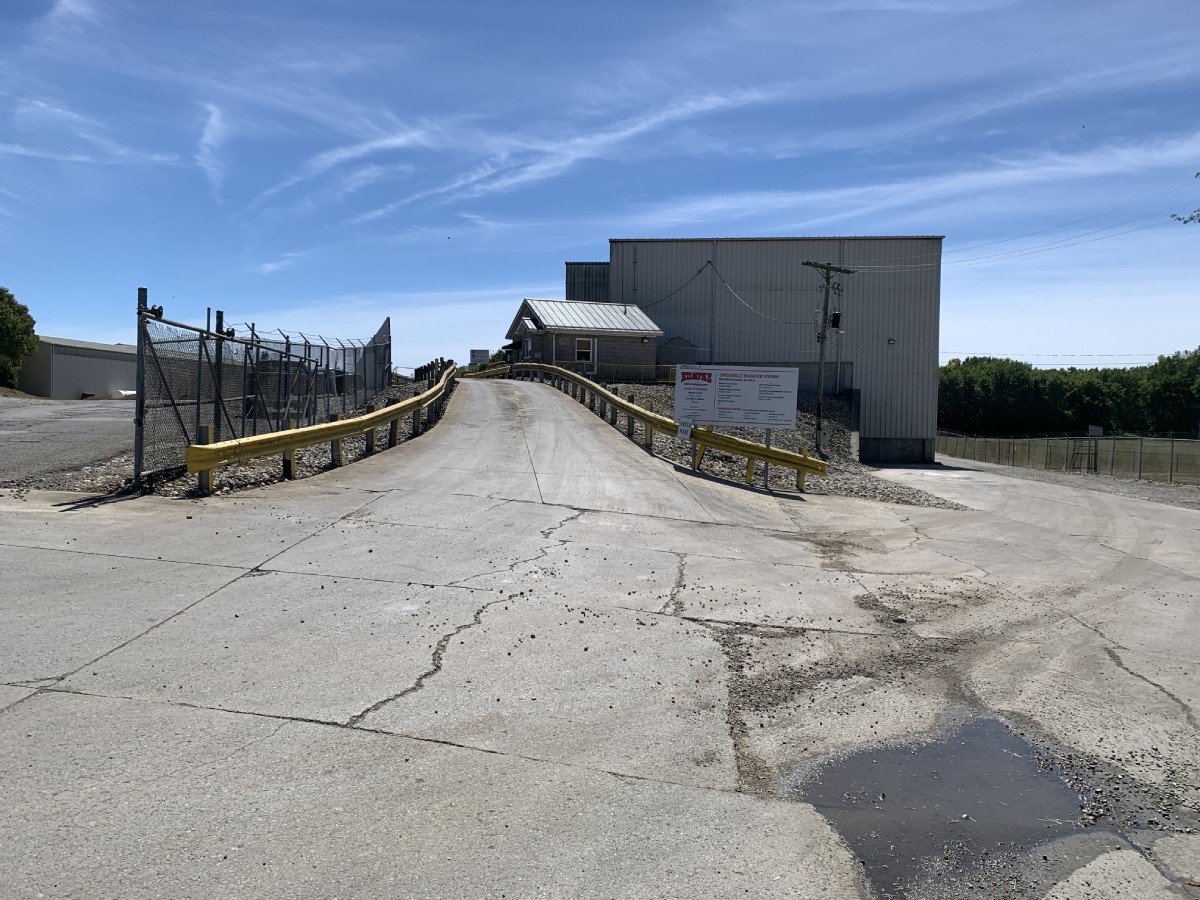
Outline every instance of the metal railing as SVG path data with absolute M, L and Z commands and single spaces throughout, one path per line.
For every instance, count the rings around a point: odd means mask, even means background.
M 672 365 L 645 365 L 610 363 L 566 362 L 559 361 L 553 365 L 595 381 L 610 383 L 674 383 L 676 366 Z
M 286 480 L 295 476 L 293 453 L 297 450 L 329 442 L 332 465 L 342 465 L 342 440 L 362 434 L 367 435 L 366 452 L 368 456 L 376 450 L 375 430 L 388 425 L 387 447 L 394 447 L 398 443 L 400 420 L 411 415 L 413 437 L 422 431 L 421 411 L 428 410 L 426 426 L 440 416 L 446 399 L 453 388 L 457 369 L 452 364 L 439 374 L 437 383 L 424 393 L 403 401 L 394 401 L 379 410 L 370 410 L 362 415 L 345 419 L 335 413 L 329 422 L 296 429 L 294 420 L 289 427 L 274 433 L 222 441 L 204 441 L 186 447 L 186 466 L 189 473 L 198 475 L 198 486 L 201 493 L 211 493 L 213 489 L 213 471 L 220 467 L 278 454 L 282 456 L 283 473 Z M 202 437 L 211 438 L 211 426 L 204 426 Z
M 670 418 L 656 414 L 603 388 L 587 377 L 556 366 L 534 363 L 517 363 L 463 376 L 477 378 L 525 378 L 549 383 L 586 406 L 617 428 L 619 412 L 625 414 L 625 434 L 632 439 L 636 438 L 635 424 L 640 424 L 643 447 L 652 448 L 654 433 L 683 438 L 693 444 L 692 469 L 698 472 L 708 449 L 743 457 L 747 460 L 745 483 L 752 484 L 755 464 L 759 462 L 795 470 L 797 488 L 803 491 L 807 475 L 826 476 L 828 471 L 827 463 L 803 453 L 798 454 L 715 432 L 707 428 L 684 429 Z
M 386 320 L 371 342 L 331 342 L 279 333 L 267 337 L 251 325 L 236 329 L 225 327 L 223 312 L 217 309 L 215 328 L 211 321 L 200 327 L 164 319 L 162 306 L 149 307 L 145 288 L 138 293 L 138 370 L 135 421 L 134 479 L 140 482 L 144 473 L 183 468 L 187 446 L 199 441 L 201 427 L 210 425 L 215 440 L 282 431 L 291 420 L 307 426 L 325 421 L 334 413 L 345 415 L 369 401 L 390 384 L 390 322 Z
M 945 434 L 938 434 L 937 452 L 952 457 L 1039 470 L 1104 474 L 1116 477 L 1184 484 L 1200 484 L 1200 440 L 1133 436 L 1073 437 L 1012 437 L 998 438 Z

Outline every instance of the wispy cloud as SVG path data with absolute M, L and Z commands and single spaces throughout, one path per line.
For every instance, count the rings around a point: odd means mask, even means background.
M 298 184 L 318 177 L 343 164 L 360 160 L 378 153 L 429 145 L 429 135 L 427 129 L 413 128 L 370 140 L 333 148 L 312 157 L 304 163 L 298 173 L 260 193 L 254 201 L 256 205 Z
M 14 111 L 14 122 L 36 132 L 43 142 L 52 139 L 55 131 L 77 141 L 83 142 L 99 153 L 83 153 L 62 149 L 34 149 L 24 155 L 74 162 L 175 164 L 179 160 L 177 154 L 146 151 L 126 146 L 108 136 L 106 127 L 103 123 L 64 107 L 38 100 L 25 99 L 19 103 Z
M 683 198 L 639 209 L 636 217 L 643 228 L 658 229 L 760 217 L 766 214 L 791 216 L 793 222 L 811 225 L 855 218 L 889 210 L 927 208 L 933 204 L 966 197 L 981 198 L 994 191 L 1088 179 L 1153 169 L 1186 167 L 1200 155 L 1200 131 L 1186 137 L 1135 143 L 1116 144 L 1080 154 L 1046 153 L 997 159 L 990 166 L 939 175 L 822 190 L 733 192 Z
M 377 220 L 417 201 L 439 196 L 451 201 L 507 192 L 560 176 L 581 162 L 614 156 L 622 146 L 663 128 L 718 112 L 777 101 L 793 91 L 793 86 L 771 85 L 757 88 L 680 97 L 646 114 L 622 120 L 612 125 L 559 140 L 528 136 L 520 133 L 456 135 L 458 149 L 483 147 L 491 156 L 470 170 L 444 183 L 348 218 L 344 224 L 355 225 Z M 323 155 L 309 164 L 318 172 L 331 159 L 339 162 L 341 153 L 365 154 L 374 152 L 377 142 L 366 142 Z M 444 142 L 448 135 L 444 133 L 435 137 L 424 135 L 428 145 Z
M 55 0 L 49 11 L 34 24 L 32 34 L 33 44 L 39 48 L 59 50 L 74 42 L 84 28 L 97 22 L 99 17 L 95 3 L 90 0 Z
M 60 162 L 81 163 L 95 163 L 100 161 L 92 157 L 84 154 L 60 153 L 27 147 L 19 144 L 5 143 L 0 143 L 0 154 L 33 158 Z
M 204 173 L 214 190 L 220 190 L 224 180 L 225 172 L 223 163 L 217 154 L 228 136 L 229 130 L 222 110 L 214 104 L 208 102 L 205 106 L 207 118 L 197 146 L 195 157 L 196 164 Z
M 262 275 L 269 275 L 281 271 L 290 267 L 305 254 L 299 252 L 286 252 L 273 260 L 262 263 L 254 267 L 254 271 Z

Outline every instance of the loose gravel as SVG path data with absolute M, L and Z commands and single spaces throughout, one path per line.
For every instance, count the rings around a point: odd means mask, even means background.
M 826 445 L 825 460 L 829 466 L 828 477 L 807 477 L 806 493 L 860 498 L 895 504 L 960 510 L 966 507 L 917 489 L 897 484 L 877 476 L 878 469 L 860 462 L 853 453 L 849 401 L 840 397 L 829 397 L 823 404 Z M 772 446 L 793 452 L 815 454 L 815 398 L 800 397 L 796 431 L 773 429 L 771 438 Z M 674 409 L 674 385 L 615 384 L 606 387 L 611 391 L 657 413 L 671 417 Z M 745 458 L 709 450 L 704 457 L 701 471 L 739 482 L 744 481 L 746 466 Z M 654 453 L 678 465 L 690 467 L 693 447 L 689 442 L 655 432 Z M 768 485 L 771 491 L 796 492 L 794 470 L 774 466 L 769 469 Z M 765 440 L 763 429 L 718 427 L 716 432 L 760 443 Z M 755 469 L 755 485 L 763 485 L 763 466 L 760 462 Z

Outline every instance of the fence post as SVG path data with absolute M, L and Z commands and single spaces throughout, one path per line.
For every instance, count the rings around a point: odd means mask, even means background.
M 200 334 L 197 350 L 196 391 L 195 429 L 193 433 L 198 439 L 200 433 L 201 419 L 203 373 L 203 363 L 206 347 L 206 341 L 211 325 L 211 306 L 207 310 L 206 326 L 205 331 Z
M 627 414 L 626 429 L 626 436 L 632 438 L 634 433 L 635 420 L 632 414 Z M 631 404 L 635 404 L 635 395 L 631 392 L 627 398 L 628 402 Z
M 1169 442 L 1169 466 L 1168 479 L 1169 483 L 1173 483 L 1174 479 L 1173 477 L 1174 473 L 1174 440 L 1172 437 Z
M 338 438 L 331 441 L 330 447 L 331 453 L 331 464 L 334 466 L 342 466 L 342 439 Z M 331 422 L 341 421 L 342 415 L 338 413 L 333 413 L 329 416 Z
M 213 488 L 213 469 L 205 469 L 197 473 L 197 478 L 198 490 L 205 495 L 211 495 Z M 203 445 L 212 444 L 212 425 L 201 425 L 198 430 L 197 444 Z
M 295 450 L 284 450 L 282 456 L 282 472 L 284 480 L 294 480 L 296 476 L 295 463 Z M 291 430 L 296 428 L 297 420 L 293 418 L 288 418 L 286 425 L 286 429 Z
M 365 434 L 366 446 L 366 455 L 373 455 L 375 451 L 376 438 L 375 427 L 370 427 Z M 370 414 L 376 412 L 376 404 L 370 403 L 366 405 L 366 413 Z
M 412 420 L 411 437 L 417 437 L 420 433 L 420 429 L 421 411 L 419 407 L 412 413 Z
M 1143 470 L 1143 461 L 1144 439 L 1143 437 L 1139 436 L 1138 456 L 1137 479 L 1141 481 Z
M 224 311 L 217 309 L 216 316 L 215 361 L 213 365 L 213 383 L 214 387 L 213 410 L 214 440 L 221 441 L 221 414 L 223 403 L 223 362 L 224 332 Z
M 137 340 L 135 414 L 134 418 L 135 434 L 133 473 L 133 484 L 140 486 L 144 459 L 144 422 L 145 400 L 145 323 L 144 318 L 148 305 L 148 289 L 139 286 L 137 296 Z

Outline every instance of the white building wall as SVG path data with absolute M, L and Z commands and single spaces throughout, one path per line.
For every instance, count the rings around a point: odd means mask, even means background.
M 826 390 L 836 389 L 836 365 L 839 358 L 860 392 L 859 426 L 864 459 L 931 459 L 936 438 L 941 237 L 820 238 L 683 240 L 611 240 L 611 302 L 629 302 L 642 308 L 664 330 L 663 342 L 679 336 L 696 345 L 698 362 L 800 366 L 803 384 L 814 381 L 819 346 L 816 339 L 823 296 L 823 280 L 805 261 L 827 262 L 857 270 L 856 274 L 836 277 L 843 287 L 842 297 L 832 297 L 830 308 L 843 312 L 842 334 L 832 335 L 826 349 Z

